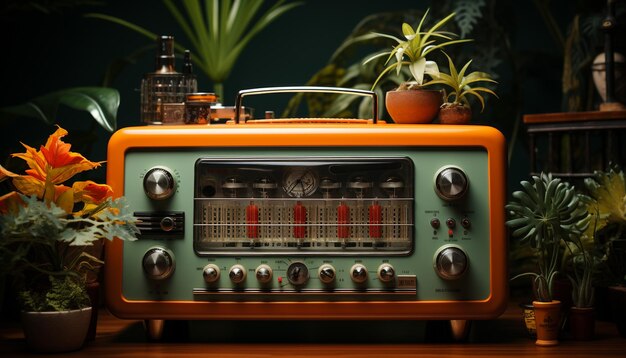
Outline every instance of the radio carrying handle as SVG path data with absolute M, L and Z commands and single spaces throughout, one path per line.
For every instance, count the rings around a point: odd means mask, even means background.
M 235 124 L 239 124 L 240 117 L 240 113 L 242 106 L 243 98 L 248 95 L 272 94 L 277 93 L 298 93 L 302 92 L 309 93 L 325 93 L 348 94 L 352 94 L 360 96 L 371 96 L 372 98 L 373 124 L 376 124 L 378 120 L 378 97 L 376 93 L 372 91 L 362 90 L 349 88 L 335 87 L 311 86 L 286 86 L 284 87 L 270 87 L 240 90 L 236 98 L 234 118 Z

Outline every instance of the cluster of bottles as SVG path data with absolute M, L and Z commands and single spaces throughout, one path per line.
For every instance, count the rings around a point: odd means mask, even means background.
M 193 72 L 190 53 L 187 49 L 184 54 L 184 64 L 182 72 L 176 71 L 175 63 L 174 40 L 173 36 L 160 36 L 157 40 L 157 49 L 155 71 L 144 75 L 141 85 L 141 119 L 144 124 L 179 124 L 208 122 L 210 106 L 217 103 L 217 97 L 212 93 L 197 93 L 197 80 Z

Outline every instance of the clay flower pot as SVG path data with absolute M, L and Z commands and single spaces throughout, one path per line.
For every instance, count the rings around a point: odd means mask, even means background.
M 558 340 L 560 321 L 560 301 L 554 300 L 550 302 L 533 301 L 533 305 L 535 313 L 536 327 L 536 332 L 537 336 L 536 345 L 541 346 L 551 346 L 558 345 Z
M 439 115 L 439 119 L 441 124 L 465 124 L 469 123 L 472 117 L 472 113 L 471 108 L 463 105 L 456 105 L 445 103 L 440 109 Z
M 589 340 L 593 339 L 595 332 L 595 321 L 594 308 L 592 307 L 585 308 L 571 307 L 569 316 L 570 326 L 570 331 L 571 335 L 574 340 Z
M 443 101 L 443 96 L 442 91 L 436 90 L 428 90 L 418 89 L 416 90 L 402 90 L 390 91 L 386 93 L 386 107 L 388 112 L 395 123 L 404 124 L 430 123 L 434 120 L 439 112 L 439 108 Z
M 91 317 L 92 307 L 87 308 L 67 311 L 53 312 L 22 312 L 22 324 L 27 344 L 30 349 L 39 352 L 51 353 L 72 351 L 80 349 L 84 344 L 88 329 Z

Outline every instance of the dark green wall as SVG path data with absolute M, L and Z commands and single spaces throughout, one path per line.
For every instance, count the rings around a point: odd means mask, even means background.
M 144 37 L 112 23 L 82 17 L 83 13 L 94 11 L 118 16 L 162 34 L 173 34 L 179 42 L 184 44 L 184 37 L 161 2 L 148 0 L 126 1 L 114 0 L 103 6 L 71 8 L 49 14 L 33 11 L 16 11 L 8 7 L 21 1 L 9 1 L 0 8 L 0 27 L 2 31 L 2 91 L 0 106 L 12 105 L 60 88 L 101 84 L 104 70 L 113 62 L 151 43 Z M 241 89 L 269 86 L 301 85 L 326 64 L 329 57 L 356 24 L 367 15 L 378 12 L 429 7 L 430 1 L 384 0 L 306 0 L 304 4 L 279 19 L 256 37 L 244 51 L 231 76 L 225 83 L 225 104 L 232 104 L 236 92 Z M 500 99 L 497 103 L 491 102 L 488 110 L 478 116 L 477 122 L 495 126 L 510 137 L 515 117 L 512 107 L 519 106 L 521 113 L 556 112 L 561 110 L 561 85 L 562 57 L 532 1 L 487 1 L 494 9 L 495 20 L 503 24 L 501 30 L 507 34 L 513 53 L 503 57 L 497 73 L 500 84 L 497 89 Z M 139 125 L 139 84 L 144 73 L 152 70 L 154 52 L 150 49 L 134 63 L 126 64 L 111 85 L 120 91 L 122 100 L 118 116 L 118 127 Z M 50 129 L 43 126 L 37 120 L 24 119 L 2 128 L 1 138 L 2 158 L 19 149 L 18 140 L 33 145 L 43 142 Z M 62 108 L 58 115 L 59 122 L 73 133 L 90 130 L 93 121 L 85 114 Z M 512 162 L 509 181 L 517 182 L 529 170 L 523 140 L 518 142 Z M 564 32 L 576 9 L 572 1 L 552 1 L 550 8 Z M 104 160 L 106 143 L 109 134 L 98 127 L 95 138 L 88 139 L 90 159 Z M 199 80 L 199 91 L 212 91 L 212 84 L 202 75 Z M 280 114 L 282 102 L 268 101 L 267 105 Z M 443 2 L 434 2 L 435 7 Z

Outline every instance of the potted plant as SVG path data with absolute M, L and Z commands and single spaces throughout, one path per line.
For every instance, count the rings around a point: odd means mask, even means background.
M 572 338 L 576 340 L 589 340 L 594 337 L 595 329 L 594 299 L 595 293 L 593 285 L 593 277 L 595 265 L 595 258 L 593 254 L 593 239 L 584 234 L 580 235 L 573 235 L 565 240 L 566 253 L 564 257 L 564 261 L 569 267 L 569 271 L 567 275 L 571 283 L 572 289 L 572 304 L 569 308 L 569 327 Z M 592 226 L 591 224 L 594 233 L 597 225 L 597 218 Z
M 85 289 L 85 271 L 103 262 L 88 253 L 86 249 L 95 242 L 102 239 L 118 239 L 134 240 L 138 231 L 135 225 L 136 220 L 123 198 L 112 199 L 113 193 L 111 187 L 90 181 L 75 181 L 70 187 L 64 184 L 76 174 L 99 167 L 102 163 L 89 161 L 80 154 L 70 151 L 71 146 L 61 140 L 68 132 L 59 127 L 38 150 L 24 144 L 25 153 L 17 153 L 13 156 L 24 160 L 29 168 L 24 175 L 14 173 L 0 166 L 0 180 L 10 179 L 16 190 L 0 196 L 0 225 L 1 229 L 0 254 L 3 263 L 0 274 L 5 277 L 10 274 L 17 283 L 16 290 L 23 305 L 22 321 L 27 344 L 36 351 L 55 352 L 75 350 L 82 346 L 87 333 L 92 311 Z
M 511 236 L 519 238 L 521 245 L 528 245 L 535 251 L 538 272 L 528 272 L 517 275 L 513 279 L 527 276 L 532 277 L 532 284 L 534 296 L 533 305 L 535 312 L 537 340 L 536 345 L 547 346 L 558 344 L 558 339 L 560 316 L 560 302 L 553 299 L 553 283 L 559 272 L 559 259 L 562 254 L 562 243 L 564 239 L 576 235 L 580 235 L 586 228 L 588 224 L 588 214 L 580 202 L 579 196 L 569 184 L 542 172 L 541 176 L 532 176 L 532 182 L 526 181 L 521 182 L 523 190 L 514 192 L 512 201 L 505 205 L 510 217 L 506 223 L 513 231 Z
M 608 287 L 608 305 L 611 311 L 610 315 L 615 321 L 622 336 L 626 338 L 626 239 L 625 235 L 626 231 L 626 181 L 623 170 L 616 166 L 611 166 L 608 171 L 596 171 L 592 177 L 584 180 L 590 199 L 587 209 L 597 222 L 593 232 L 595 243 L 600 253 L 600 264 L 603 283 Z
M 471 41 L 466 39 L 451 40 L 456 34 L 438 30 L 454 17 L 455 13 L 450 14 L 426 30 L 423 29 L 428 12 L 427 10 L 415 29 L 407 23 L 402 24 L 403 39 L 392 35 L 376 33 L 380 37 L 390 38 L 398 43 L 392 50 L 379 53 L 368 58 L 364 64 L 383 56 L 387 56 L 384 69 L 379 75 L 372 86 L 372 90 L 382 77 L 394 70 L 399 75 L 404 65 L 408 67 L 413 80 L 401 84 L 396 90 L 387 92 L 385 101 L 387 110 L 395 123 L 429 123 L 436 117 L 443 98 L 441 91 L 435 90 L 426 90 L 422 89 L 426 79 L 425 74 L 435 78 L 440 75 L 437 63 L 426 58 L 433 51 L 454 44 Z M 394 58 L 395 62 L 388 64 Z
M 448 60 L 449 66 L 449 74 L 441 72 L 432 80 L 427 83 L 427 85 L 440 84 L 450 87 L 451 91 L 445 95 L 445 99 L 440 109 L 439 114 L 440 123 L 445 124 L 464 124 L 469 122 L 472 117 L 472 112 L 469 101 L 469 96 L 472 95 L 481 103 L 481 112 L 484 110 L 485 102 L 481 92 L 488 93 L 498 97 L 491 89 L 484 87 L 472 87 L 477 82 L 486 82 L 497 83 L 488 73 L 475 71 L 465 75 L 472 61 L 469 61 L 458 71 L 449 55 L 442 51 Z

